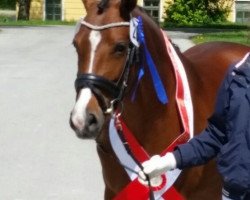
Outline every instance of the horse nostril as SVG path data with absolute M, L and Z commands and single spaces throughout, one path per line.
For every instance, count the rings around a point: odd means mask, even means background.
M 99 116 L 92 113 L 88 113 L 86 121 L 86 124 L 88 131 L 92 132 L 92 134 L 97 134 L 100 130 L 103 123 L 103 120 L 102 116 Z
M 97 120 L 97 119 L 94 114 L 89 114 L 88 117 L 88 124 L 89 126 L 94 125 L 96 125 L 98 123 Z

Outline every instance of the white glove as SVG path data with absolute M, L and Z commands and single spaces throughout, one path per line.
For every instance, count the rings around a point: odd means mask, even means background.
M 143 169 L 143 171 L 139 171 L 139 181 L 143 183 L 144 181 L 145 183 L 146 179 L 145 174 L 149 176 L 150 179 L 154 179 L 154 178 L 158 177 L 163 174 L 170 170 L 172 170 L 176 168 L 176 160 L 173 154 L 174 153 L 167 153 L 166 155 L 162 156 L 156 155 L 150 158 L 149 160 L 142 163 Z

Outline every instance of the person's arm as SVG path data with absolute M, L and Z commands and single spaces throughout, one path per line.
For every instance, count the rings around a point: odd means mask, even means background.
M 187 143 L 182 145 L 177 146 L 174 152 L 168 153 L 162 157 L 158 155 L 151 157 L 151 159 L 143 163 L 143 171 L 139 172 L 139 176 L 143 179 L 143 173 L 147 174 L 151 178 L 158 176 L 167 171 L 177 168 L 181 169 L 198 165 L 201 165 L 207 162 L 214 157 L 215 157 L 220 150 L 221 146 L 227 141 L 226 130 L 226 110 L 229 105 L 229 99 L 228 94 L 226 89 L 228 85 L 228 79 L 229 75 L 227 75 L 222 84 L 217 97 L 216 105 L 214 113 L 208 120 L 208 124 L 206 128 L 197 136 L 196 136 Z M 231 70 L 228 72 L 231 73 Z
M 211 117 L 209 118 L 207 128 L 197 136 L 196 136 L 187 143 L 182 145 L 177 146 L 173 154 L 176 160 L 176 167 L 180 169 L 204 164 L 217 155 L 220 150 L 221 146 L 226 143 L 227 139 L 226 134 L 225 119 L 216 113 Z
M 139 176 L 143 179 L 145 179 L 144 173 L 148 175 L 152 178 L 156 177 L 164 173 L 169 170 L 173 170 L 173 169 L 177 168 L 181 169 L 198 165 L 202 165 L 217 155 L 221 147 L 226 141 L 226 137 L 225 133 L 226 131 L 224 126 L 225 122 L 220 118 L 214 114 L 208 121 L 208 125 L 206 129 L 199 135 L 190 140 L 188 143 L 177 146 L 175 150 L 166 154 L 163 156 L 156 155 L 150 158 L 150 160 L 146 161 L 142 164 L 143 168 L 143 172 L 139 172 Z

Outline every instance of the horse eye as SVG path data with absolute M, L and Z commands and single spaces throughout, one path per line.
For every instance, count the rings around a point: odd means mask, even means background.
M 124 53 L 127 49 L 127 45 L 123 43 L 119 43 L 118 45 L 117 43 L 114 49 L 114 52 L 119 54 Z

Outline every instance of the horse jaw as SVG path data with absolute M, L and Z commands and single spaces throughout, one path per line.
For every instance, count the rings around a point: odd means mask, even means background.
M 79 91 L 79 94 L 73 109 L 71 113 L 70 119 L 70 123 L 71 127 L 75 132 L 78 137 L 83 139 L 96 138 L 100 131 L 103 125 L 104 121 L 104 117 L 101 109 L 95 104 L 98 104 L 94 97 L 93 97 L 90 89 L 88 88 L 84 88 Z

